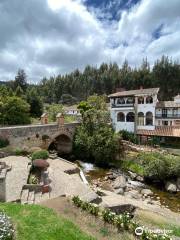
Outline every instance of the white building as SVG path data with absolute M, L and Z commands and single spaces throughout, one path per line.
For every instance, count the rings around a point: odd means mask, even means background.
M 157 96 L 160 88 L 141 89 L 136 90 L 124 91 L 119 92 L 109 95 L 110 101 L 110 110 L 112 123 L 115 130 L 117 133 L 121 130 L 126 130 L 137 134 L 143 136 L 171 136 L 180 137 L 180 95 L 175 96 L 173 101 L 169 101 L 159 102 Z

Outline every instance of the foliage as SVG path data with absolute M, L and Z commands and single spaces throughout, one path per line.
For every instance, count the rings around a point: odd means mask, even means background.
M 83 72 L 76 70 L 69 74 L 63 75 L 59 75 L 55 77 L 45 78 L 41 81 L 39 88 L 41 89 L 41 93 L 44 98 L 45 102 L 51 103 L 56 102 L 58 104 L 64 94 L 68 94 L 72 95 L 77 98 L 78 101 L 86 100 L 90 96 L 96 94 L 100 95 L 105 94 L 109 95 L 110 93 L 115 92 L 116 89 L 121 88 L 125 88 L 126 90 L 137 89 L 141 86 L 145 88 L 154 87 L 160 87 L 160 100 L 171 100 L 173 96 L 177 95 L 179 90 L 180 66 L 178 62 L 173 61 L 166 56 L 162 56 L 162 58 L 156 61 L 150 69 L 150 65 L 147 59 L 143 59 L 142 64 L 138 67 L 133 68 L 129 65 L 127 60 L 121 65 L 123 66 L 118 66 L 117 63 L 109 63 L 111 64 L 102 63 L 99 68 L 91 66 L 86 66 Z
M 59 101 L 63 104 L 65 104 L 72 105 L 77 103 L 77 99 L 70 94 L 63 94 L 61 98 L 61 101 Z
M 129 132 L 125 130 L 122 130 L 119 132 L 123 140 L 129 141 L 136 144 L 138 143 L 138 139 L 136 135 L 132 132 Z
M 38 184 L 39 181 L 37 177 L 35 177 L 37 176 L 32 174 L 29 176 L 28 183 L 31 184 Z
M 15 76 L 15 80 L 13 84 L 14 85 L 14 89 L 15 89 L 19 86 L 25 93 L 26 90 L 28 85 L 27 82 L 27 76 L 24 70 L 23 69 L 19 69 L 16 78 Z
M 53 121 L 52 122 L 56 121 L 56 117 L 58 113 L 64 113 L 63 106 L 62 104 L 53 104 L 45 106 L 45 112 L 46 112 L 48 113 L 49 121 Z
M 24 149 L 16 148 L 15 151 L 15 155 L 18 156 L 25 156 L 29 154 L 29 152 L 28 151 Z
M 48 135 L 44 134 L 43 136 L 42 134 L 42 140 L 45 141 L 49 139 L 50 137 Z
M 50 156 L 49 155 L 48 151 L 44 150 L 40 150 L 38 151 L 34 151 L 36 152 L 32 153 L 32 157 L 31 155 L 32 160 L 39 159 L 46 159 Z
M 29 104 L 24 100 L 18 97 L 13 96 L 11 97 L 7 97 L 3 99 L 0 99 L 0 124 L 7 125 L 13 125 L 24 124 L 28 124 L 30 123 L 29 110 Z M 1 103 L 2 101 L 2 105 Z
M 135 229 L 140 226 L 131 218 L 131 217 L 129 213 L 125 213 L 118 215 L 110 210 L 111 209 L 106 209 L 102 208 L 102 209 L 95 205 L 91 203 L 85 202 L 80 199 L 79 196 L 74 196 L 72 199 L 72 200 L 75 205 L 83 210 L 88 212 L 94 215 L 94 211 L 89 210 L 92 209 L 96 208 L 95 215 L 96 216 L 101 217 L 106 223 L 111 224 L 117 227 L 119 231 L 120 230 L 127 230 L 134 234 L 135 234 Z M 148 240 L 146 239 L 153 240 L 170 240 L 171 238 L 167 235 L 155 234 L 144 231 L 143 230 L 143 235 L 139 236 L 139 239 L 144 240 Z
M 133 160 L 129 159 L 125 159 L 121 161 L 121 168 L 128 171 L 129 170 L 138 174 L 139 175 L 144 176 L 144 167 L 140 164 L 134 159 Z
M 140 153 L 138 157 L 139 164 L 140 163 L 141 163 L 144 169 L 144 172 L 145 176 L 155 180 L 164 181 L 168 179 L 173 178 L 180 177 L 180 158 L 178 155 L 177 157 L 169 154 L 164 154 L 156 152 L 152 153 Z
M 97 165 L 102 166 L 107 166 L 115 159 L 117 154 L 119 150 L 119 146 L 118 137 L 115 133 L 111 126 L 107 124 L 106 112 L 99 110 L 91 109 L 83 113 L 83 121 L 82 125 L 77 128 L 75 133 L 74 140 L 74 150 L 76 155 L 82 159 L 84 158 L 94 160 Z
M 13 203 L 0 203 L 0 209 L 4 209 L 4 210 L 11 218 L 16 227 L 16 234 L 15 239 L 18 240 L 61 240 L 59 239 L 66 240 L 78 240 L 76 239 L 85 240 L 95 240 L 93 237 L 89 236 L 81 231 L 80 228 L 70 221 L 65 219 L 60 215 L 56 214 L 53 209 L 48 208 L 37 205 L 24 205 Z
M 0 148 L 1 148 L 5 147 L 9 145 L 9 140 L 8 139 L 0 138 Z
M 0 239 L 3 240 L 12 240 L 13 238 L 14 232 L 13 225 L 11 221 L 10 217 L 7 216 L 4 212 L 0 212 Z
M 26 96 L 28 104 L 29 102 L 30 108 L 30 113 L 32 117 L 40 117 L 42 115 L 43 111 L 43 103 L 41 98 L 38 93 L 36 88 L 34 87 L 29 90 L 28 89 Z

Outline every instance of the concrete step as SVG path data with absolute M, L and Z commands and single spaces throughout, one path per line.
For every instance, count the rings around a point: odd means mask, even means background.
M 29 191 L 28 202 L 28 204 L 34 204 L 35 196 L 35 192 L 33 191 Z
M 41 202 L 42 198 L 42 192 L 36 192 L 35 195 L 35 201 L 34 202 L 35 204 Z
M 29 191 L 28 189 L 23 189 L 21 193 L 21 194 L 20 198 L 21 204 L 27 204 L 28 203 Z

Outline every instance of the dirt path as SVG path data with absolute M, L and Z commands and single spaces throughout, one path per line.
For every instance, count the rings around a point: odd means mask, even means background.
M 134 236 L 133 236 L 126 232 L 118 233 L 116 228 L 108 224 L 106 224 L 100 219 L 90 215 L 82 211 L 74 206 L 70 200 L 65 197 L 58 197 L 58 198 L 47 200 L 46 202 L 42 202 L 41 205 L 54 209 L 56 212 L 67 219 L 71 220 L 73 223 L 80 227 L 80 229 L 90 235 L 95 237 L 98 240 L 135 240 Z

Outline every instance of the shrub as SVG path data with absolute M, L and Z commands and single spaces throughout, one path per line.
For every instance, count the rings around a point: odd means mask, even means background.
M 3 240 L 12 240 L 13 238 L 14 231 L 13 226 L 10 219 L 4 212 L 0 212 L 0 239 Z
M 35 152 L 32 154 L 32 160 L 39 159 L 46 159 L 50 156 L 49 155 L 48 151 L 44 150 L 40 150 Z
M 169 154 L 155 153 L 140 153 L 138 157 L 139 162 L 143 165 L 144 169 L 144 173 L 146 177 L 156 180 L 163 181 L 171 178 L 180 177 L 180 157 L 177 157 Z
M 39 182 L 37 177 L 36 176 L 31 174 L 29 177 L 28 183 L 31 184 L 38 184 L 38 182 Z
M 1 148 L 5 147 L 9 145 L 9 140 L 7 139 L 0 138 L 0 148 Z
M 123 140 L 129 141 L 136 144 L 138 143 L 138 139 L 136 135 L 134 133 L 126 131 L 127 130 L 122 130 L 119 132 Z
M 29 154 L 29 152 L 28 151 L 24 149 L 16 148 L 15 151 L 15 155 L 18 156 L 25 156 Z
M 49 139 L 49 136 L 45 134 L 46 135 L 42 135 L 42 140 L 45 141 Z

